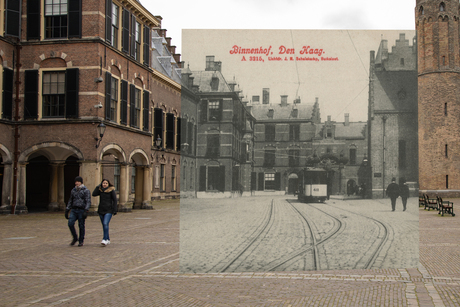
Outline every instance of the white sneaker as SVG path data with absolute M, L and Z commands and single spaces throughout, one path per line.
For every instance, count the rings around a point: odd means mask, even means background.
M 110 240 L 106 240 L 106 245 L 110 244 Z
M 102 246 L 106 246 L 108 244 L 107 241 L 108 240 L 102 240 L 101 244 Z

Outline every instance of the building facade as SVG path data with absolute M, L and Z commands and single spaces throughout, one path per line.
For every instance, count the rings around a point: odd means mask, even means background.
M 459 53 L 460 45 L 459 22 L 460 11 L 458 1 L 448 0 L 441 1 L 425 0 L 417 0 L 415 11 L 418 48 L 418 95 L 419 147 L 419 178 L 421 191 L 433 191 L 441 195 L 458 196 L 460 189 L 460 176 L 459 172 L 460 150 L 458 139 L 460 131 L 460 57 Z
M 409 182 L 411 190 L 416 191 L 418 184 L 418 150 L 417 89 L 417 46 L 415 38 L 411 42 L 401 33 L 393 48 L 389 49 L 387 40 L 382 40 L 376 54 L 374 50 L 370 52 L 369 115 L 369 162 L 371 169 L 369 173 L 371 180 L 373 198 L 385 197 L 385 191 L 392 178 L 396 178 L 398 183 Z
M 0 55 L 2 59 L 2 89 L 0 129 L 0 147 L 2 172 L 1 213 L 21 213 L 44 210 L 63 210 L 76 175 L 82 176 L 85 184 L 91 191 L 105 177 L 115 184 L 118 194 L 120 211 L 129 211 L 135 208 L 151 208 L 151 200 L 179 196 L 180 132 L 180 59 L 161 25 L 161 17 L 152 15 L 136 0 L 25 0 L 23 1 L 0 1 L 0 25 L 5 28 L 0 30 Z M 97 207 L 97 199 L 92 199 L 92 211 Z M 99 126 L 105 126 L 105 132 L 97 132 Z
M 222 62 L 215 61 L 214 56 L 207 56 L 205 70 L 201 71 L 191 71 L 186 69 L 183 74 L 183 83 L 186 93 L 182 101 L 184 107 L 183 118 L 187 118 L 187 128 L 182 125 L 186 139 L 187 154 L 182 156 L 182 162 L 183 179 L 188 178 L 186 190 L 181 195 L 200 198 L 209 197 L 232 197 L 244 195 L 250 192 L 250 172 L 252 165 L 252 157 L 249 153 L 252 147 L 251 143 L 253 138 L 253 118 L 246 108 L 241 93 L 236 86 L 236 82 L 228 82 L 221 73 Z

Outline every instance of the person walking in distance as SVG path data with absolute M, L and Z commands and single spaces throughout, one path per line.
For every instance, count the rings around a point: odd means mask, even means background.
M 109 223 L 113 215 L 117 215 L 117 197 L 114 186 L 107 179 L 103 179 L 100 185 L 95 188 L 91 196 L 99 196 L 100 198 L 98 209 L 98 213 L 102 224 L 103 230 L 103 238 L 101 244 L 103 246 L 110 244 L 109 229 Z
M 400 185 L 400 195 L 402 199 L 403 207 L 403 211 L 407 210 L 406 209 L 407 201 L 408 196 L 409 198 L 409 187 L 407 183 L 405 181 L 404 183 Z
M 400 191 L 399 187 L 396 183 L 396 180 L 393 176 L 392 181 L 388 186 L 386 190 L 386 195 L 390 197 L 391 201 L 392 209 L 392 211 L 395 211 L 396 200 L 399 196 L 400 195 Z
M 78 246 L 82 247 L 84 243 L 85 231 L 85 220 L 87 216 L 88 211 L 91 205 L 91 195 L 89 190 L 83 185 L 83 181 L 82 177 L 78 176 L 75 179 L 75 186 L 72 190 L 65 212 L 65 216 L 68 221 L 68 226 L 73 238 L 70 245 L 74 246 L 77 241 L 79 242 Z M 75 223 L 78 219 L 79 233 L 78 237 L 75 228 Z

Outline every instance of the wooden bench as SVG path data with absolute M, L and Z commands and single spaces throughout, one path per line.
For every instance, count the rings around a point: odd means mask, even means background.
M 447 201 L 443 201 L 441 197 L 438 197 L 438 214 L 444 215 L 444 213 L 447 213 L 452 215 L 453 218 L 455 215 L 453 211 L 453 202 Z
M 428 194 L 425 194 L 425 205 L 424 209 L 427 209 L 428 207 L 428 212 L 431 209 L 439 210 L 438 203 L 438 199 L 436 198 L 429 198 Z
M 424 194 L 419 194 L 419 207 L 421 206 L 425 206 L 426 200 L 426 195 Z

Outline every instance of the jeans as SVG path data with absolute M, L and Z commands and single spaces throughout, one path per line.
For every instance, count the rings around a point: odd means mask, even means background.
M 103 228 L 103 240 L 110 240 L 109 233 L 109 223 L 112 217 L 112 214 L 110 213 L 106 213 L 108 214 L 99 214 Z
M 84 209 L 72 209 L 70 213 L 68 222 L 68 226 L 74 239 L 79 241 L 79 243 L 83 243 L 85 235 L 85 220 L 83 216 L 83 215 L 85 211 Z M 75 223 L 78 218 L 79 234 L 79 238 L 77 235 L 75 228 Z

